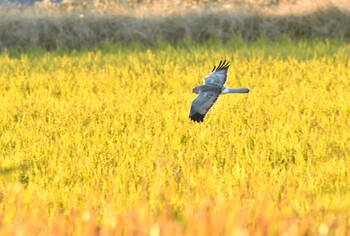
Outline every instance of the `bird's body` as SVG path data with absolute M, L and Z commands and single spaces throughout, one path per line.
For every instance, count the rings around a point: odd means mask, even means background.
M 234 88 L 227 88 L 223 86 L 221 88 L 218 86 L 214 86 L 210 84 L 206 85 L 204 85 L 196 86 L 193 91 L 194 93 L 199 94 L 202 92 L 204 92 L 220 90 L 220 94 L 235 93 L 249 93 L 250 90 L 247 88 L 238 88 L 240 89 Z
M 192 91 L 198 95 L 192 103 L 189 117 L 192 121 L 199 122 L 203 122 L 205 116 L 221 94 L 236 93 L 248 93 L 251 91 L 247 88 L 227 88 L 223 86 L 226 81 L 227 77 L 227 72 L 229 67 L 229 63 L 225 60 L 220 62 L 217 68 L 214 66 L 213 70 L 208 76 L 204 78 L 204 84 L 199 86 L 194 87 Z

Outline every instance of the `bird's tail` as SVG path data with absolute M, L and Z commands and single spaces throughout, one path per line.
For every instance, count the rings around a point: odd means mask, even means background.
M 250 89 L 248 88 L 224 88 L 224 90 L 222 90 L 223 95 L 224 94 L 229 93 L 249 93 L 250 91 Z

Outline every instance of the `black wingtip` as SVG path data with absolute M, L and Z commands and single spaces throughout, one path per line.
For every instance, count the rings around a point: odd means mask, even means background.
M 205 115 L 199 113 L 195 113 L 192 115 L 188 117 L 192 120 L 192 121 L 197 122 L 199 123 L 204 121 L 204 119 Z
M 220 61 L 217 67 L 214 66 L 213 70 L 211 71 L 213 72 L 217 70 L 226 69 L 228 69 L 230 65 L 230 62 L 225 60 L 220 60 Z
M 220 60 L 218 67 L 219 68 L 220 68 L 222 64 L 222 60 Z

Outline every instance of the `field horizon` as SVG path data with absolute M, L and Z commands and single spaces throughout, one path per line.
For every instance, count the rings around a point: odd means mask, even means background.
M 176 1 L 172 3 L 165 1 L 142 1 L 138 4 L 132 1 L 99 1 L 66 1 L 61 4 L 54 4 L 47 2 L 38 3 L 31 7 L 8 7 L 0 6 L 0 48 L 11 48 L 40 47 L 51 50 L 56 48 L 77 49 L 92 48 L 105 43 L 140 43 L 151 48 L 159 38 L 171 44 L 176 44 L 188 40 L 198 43 L 202 43 L 215 38 L 225 42 L 237 37 L 249 42 L 265 38 L 276 41 L 281 37 L 288 37 L 296 40 L 309 38 L 340 39 L 349 42 L 350 34 L 350 1 L 342 0 L 317 1 L 311 2 L 307 0 L 273 1 L 268 0 L 240 1 Z

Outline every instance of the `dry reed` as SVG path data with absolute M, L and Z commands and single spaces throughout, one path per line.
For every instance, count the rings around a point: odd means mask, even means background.
M 4 47 L 29 47 L 38 46 L 46 48 L 55 48 L 60 45 L 69 48 L 81 48 L 94 46 L 106 42 L 119 42 L 124 43 L 139 42 L 148 46 L 153 45 L 157 38 L 161 38 L 168 42 L 173 43 L 189 39 L 195 42 L 202 42 L 214 37 L 226 41 L 237 35 L 248 42 L 262 37 L 274 40 L 284 35 L 296 39 L 308 37 L 341 38 L 348 40 L 350 36 L 350 2 L 340 0 L 326 3 L 313 3 L 306 0 L 296 2 L 290 1 L 273 5 L 257 4 L 242 5 L 234 1 L 222 3 L 216 2 L 209 4 L 187 4 L 181 1 L 174 5 L 167 3 L 142 4 L 135 7 L 126 6 L 122 4 L 102 3 L 97 1 L 79 4 L 68 3 L 60 4 L 53 4 L 45 3 L 37 4 L 33 7 L 0 7 L 0 44 Z

